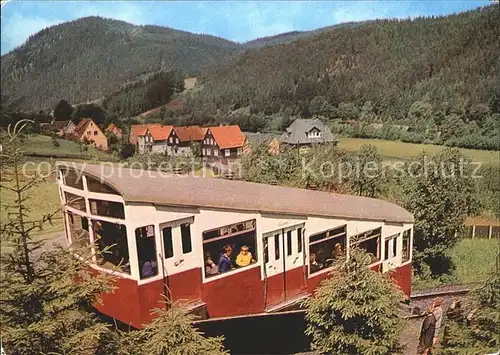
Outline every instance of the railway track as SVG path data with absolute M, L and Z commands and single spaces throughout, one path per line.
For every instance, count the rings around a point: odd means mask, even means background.
M 465 285 L 455 285 L 443 286 L 435 288 L 413 292 L 410 298 L 410 305 L 403 307 L 406 311 L 407 315 L 401 317 L 406 319 L 419 318 L 424 317 L 425 311 L 438 296 L 442 299 L 443 308 L 446 309 L 452 302 L 453 298 L 460 299 L 466 297 L 469 292 L 480 284 L 467 284 Z

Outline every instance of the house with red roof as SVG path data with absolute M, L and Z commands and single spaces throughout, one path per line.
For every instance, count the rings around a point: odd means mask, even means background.
M 145 125 L 135 125 L 131 126 L 130 135 L 130 142 L 136 146 L 136 151 L 141 154 L 153 153 L 168 154 L 168 142 L 172 132 L 173 126 L 169 125 L 153 124 L 147 124 Z
M 79 141 L 88 143 L 94 147 L 101 150 L 108 150 L 108 143 L 107 138 L 96 123 L 92 119 L 88 118 L 83 118 L 79 122 L 74 129 L 73 133 L 70 138 Z
M 226 126 L 209 127 L 206 132 L 202 144 L 202 155 L 208 163 L 211 163 L 217 165 L 228 165 L 240 158 L 242 155 L 244 146 L 246 141 L 246 137 L 237 125 L 230 125 Z
M 114 123 L 110 123 L 106 129 L 105 128 L 105 132 L 109 133 L 113 133 L 118 139 L 121 139 L 123 137 L 123 133 L 122 129 L 118 128 Z
M 198 126 L 194 125 L 192 126 L 174 126 L 172 134 L 174 139 L 174 144 L 171 149 L 171 155 L 184 155 L 186 156 L 193 155 L 194 144 L 199 143 L 200 145 L 208 129 Z

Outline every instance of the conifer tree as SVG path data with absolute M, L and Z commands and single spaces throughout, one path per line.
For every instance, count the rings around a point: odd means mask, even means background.
M 208 337 L 204 337 L 202 332 L 193 327 L 192 322 L 196 317 L 177 304 L 167 303 L 168 307 L 154 310 L 156 318 L 149 324 L 145 325 L 142 329 L 123 334 L 121 350 L 124 354 L 179 355 L 223 355 L 228 353 L 223 350 L 222 338 Z
M 398 305 L 402 298 L 401 292 L 395 289 L 394 285 L 387 275 L 372 271 L 368 267 L 370 256 L 362 251 L 354 249 L 351 253 L 350 258 L 336 270 L 332 272 L 332 277 L 324 281 L 317 290 L 315 295 L 305 302 L 307 323 L 306 334 L 312 336 L 312 349 L 321 353 L 336 354 L 393 354 L 400 351 L 399 338 L 401 330 L 401 322 L 397 315 Z
M 109 288 L 109 278 L 90 276 L 86 263 L 76 258 L 68 250 L 61 247 L 48 245 L 47 241 L 34 237 L 33 233 L 52 221 L 61 211 L 56 211 L 46 214 L 40 219 L 31 219 L 28 202 L 34 188 L 43 180 L 38 172 L 31 177 L 22 176 L 22 165 L 23 154 L 18 145 L 19 135 L 28 122 L 20 121 L 12 128 L 8 127 L 7 140 L 3 140 L 1 172 L 1 182 L 2 194 L 7 193 L 14 194 L 14 200 L 8 203 L 2 198 L 2 208 L 6 215 L 0 226 L 0 230 L 2 242 L 0 287 L 1 291 L 0 308 L 1 331 L 3 346 L 7 354 L 98 354 L 113 353 L 113 336 L 107 326 L 97 321 L 95 315 L 89 312 L 91 305 L 98 301 L 98 296 Z M 89 252 L 88 248 L 77 252 L 85 259 Z
M 497 262 L 496 267 L 485 284 L 474 291 L 472 295 L 472 303 L 473 309 L 471 314 L 471 318 L 467 323 L 457 324 L 449 321 L 449 338 L 443 346 L 441 353 L 453 355 L 470 354 L 486 354 L 495 353 L 500 347 L 500 254 L 497 254 Z

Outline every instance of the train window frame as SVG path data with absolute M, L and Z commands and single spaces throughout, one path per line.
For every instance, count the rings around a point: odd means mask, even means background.
M 286 244 L 287 248 L 286 253 L 287 257 L 292 255 L 293 235 L 293 230 L 288 230 L 286 233 Z
M 181 223 L 180 227 L 181 237 L 181 242 L 182 254 L 187 254 L 191 253 L 193 249 L 192 246 L 192 238 L 191 227 L 191 223 Z M 188 230 L 187 228 L 188 233 L 184 235 L 184 231 L 183 227 L 184 227 L 187 226 Z
M 328 271 L 333 269 L 338 266 L 333 258 L 325 258 L 325 263 L 312 272 L 311 265 L 311 255 L 317 255 L 321 247 L 318 248 L 318 251 L 314 251 L 316 247 L 322 245 L 326 248 L 331 242 L 334 246 L 338 243 L 343 244 L 343 250 L 344 258 L 347 257 L 348 234 L 347 233 L 347 224 L 334 227 L 309 235 L 308 242 L 308 255 L 307 262 L 308 278 L 314 277 Z M 326 263 L 331 259 L 331 265 Z M 333 253 L 333 247 L 331 252 Z
M 115 253 L 107 251 L 99 255 L 94 255 L 95 259 L 94 264 L 100 269 L 112 273 L 117 273 L 121 275 L 127 275 L 128 278 L 132 277 L 130 258 L 130 253 L 128 240 L 127 227 L 126 223 L 115 223 L 100 219 L 92 218 L 91 221 L 93 238 L 96 251 L 97 250 L 102 251 L 100 240 L 104 240 L 104 235 L 101 235 L 97 227 L 97 223 L 100 223 L 103 229 L 105 225 L 113 226 L 120 230 L 123 239 L 119 240 L 118 243 L 113 242 L 109 245 L 105 245 L 104 249 L 108 247 L 120 249 L 120 247 L 125 246 L 126 254 L 121 256 L 121 261 L 116 264 L 115 265 L 111 259 L 110 255 Z M 113 265 L 113 266 L 108 267 L 106 263 Z M 124 245 L 120 244 L 120 242 L 124 242 Z
M 260 262 L 259 247 L 257 235 L 257 223 L 256 219 L 249 219 L 215 228 L 209 229 L 202 232 L 203 266 L 203 282 L 209 282 L 252 269 L 260 266 Z M 219 270 L 220 259 L 223 253 L 221 248 L 228 244 L 232 247 L 231 262 L 232 266 L 230 270 L 222 273 Z M 243 245 L 248 247 L 252 255 L 252 259 L 249 265 L 241 266 L 236 266 L 236 259 Z M 211 259 L 217 266 L 217 273 L 211 275 L 207 274 L 206 259 L 207 253 Z M 214 259 L 213 254 L 220 255 Z M 242 236 L 247 239 L 242 241 Z
M 404 230 L 402 234 L 402 249 L 401 253 L 402 255 L 401 259 L 401 263 L 404 263 L 410 261 L 411 263 L 411 259 L 412 239 L 412 230 L 413 229 L 409 228 L 405 230 Z M 406 249 L 405 251 L 405 247 L 406 245 Z
M 121 195 L 117 190 L 101 180 L 98 179 L 91 176 L 86 175 L 86 180 L 87 190 L 92 193 L 104 194 L 115 195 Z M 100 190 L 97 188 L 93 188 L 97 186 L 104 190 Z
M 167 260 L 174 257 L 175 253 L 173 241 L 173 227 L 169 225 L 167 225 L 161 228 L 161 230 L 162 242 L 163 250 L 163 258 Z M 171 252 L 167 252 L 167 246 L 166 239 L 165 230 L 169 230 L 168 229 L 170 230 L 170 236 L 168 246 L 169 246 L 168 250 Z
M 351 249 L 358 247 L 360 244 L 365 243 L 372 240 L 377 240 L 377 255 L 375 256 L 370 252 L 366 249 L 362 249 L 368 253 L 372 255 L 372 261 L 371 259 L 370 265 L 374 265 L 383 261 L 381 253 L 382 235 L 382 227 L 378 227 L 367 231 L 350 236 L 350 240 L 349 247 Z
M 93 198 L 89 198 L 90 214 L 97 217 L 102 217 L 116 219 L 125 220 L 125 206 L 123 202 L 114 201 L 102 199 Z M 118 211 L 117 216 L 110 213 L 106 214 L 100 212 L 99 207 L 106 207 L 104 203 L 108 203 L 108 209 L 110 212 L 111 206 L 120 207 L 122 208 Z M 101 205 L 99 206 L 99 202 Z
M 66 206 L 82 212 L 87 213 L 86 201 L 84 196 L 79 195 L 72 193 L 68 191 L 63 191 L 65 203 Z M 83 208 L 82 206 L 78 207 L 75 203 L 76 203 L 83 201 Z
M 156 241 L 156 235 L 155 226 L 152 224 L 148 225 L 135 228 L 135 238 L 137 257 L 137 264 L 139 276 L 139 280 L 146 280 L 154 277 L 158 275 L 159 271 L 156 248 L 157 248 Z M 138 241 L 139 239 L 145 240 L 152 241 L 153 250 L 152 254 L 153 258 L 147 258 L 142 261 L 143 257 L 141 257 L 141 247 Z M 148 261 L 150 261 L 153 272 L 152 274 L 147 276 L 143 276 L 143 270 L 144 264 Z M 141 266 L 141 261 L 143 263 Z
M 63 180 L 63 184 L 67 187 L 83 191 L 84 189 L 83 179 L 83 175 L 81 174 L 79 175 L 77 171 L 72 169 L 60 169 L 61 172 Z M 68 177 L 73 175 L 74 174 L 76 179 L 72 180 L 68 180 Z
M 399 233 L 387 237 L 384 241 L 384 261 L 388 260 L 392 260 L 398 256 L 398 252 L 397 245 L 398 239 L 400 235 Z

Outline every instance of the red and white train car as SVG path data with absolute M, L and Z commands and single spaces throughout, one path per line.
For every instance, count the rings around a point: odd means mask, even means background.
M 349 254 L 349 249 L 356 245 L 372 254 L 372 269 L 388 272 L 408 297 L 410 293 L 413 215 L 397 205 L 377 199 L 222 179 L 175 176 L 166 177 L 158 172 L 120 168 L 116 166 L 68 164 L 58 166 L 58 180 L 64 212 L 67 241 L 71 245 L 94 244 L 99 250 L 111 246 L 110 252 L 94 258 L 91 267 L 100 272 L 116 275 L 117 287 L 113 293 L 103 295 L 102 304 L 96 307 L 103 313 L 137 328 L 151 320 L 151 309 L 161 306 L 165 289 L 173 301 L 179 300 L 208 318 L 272 312 L 291 306 L 309 296 L 334 267 L 336 258 Z

